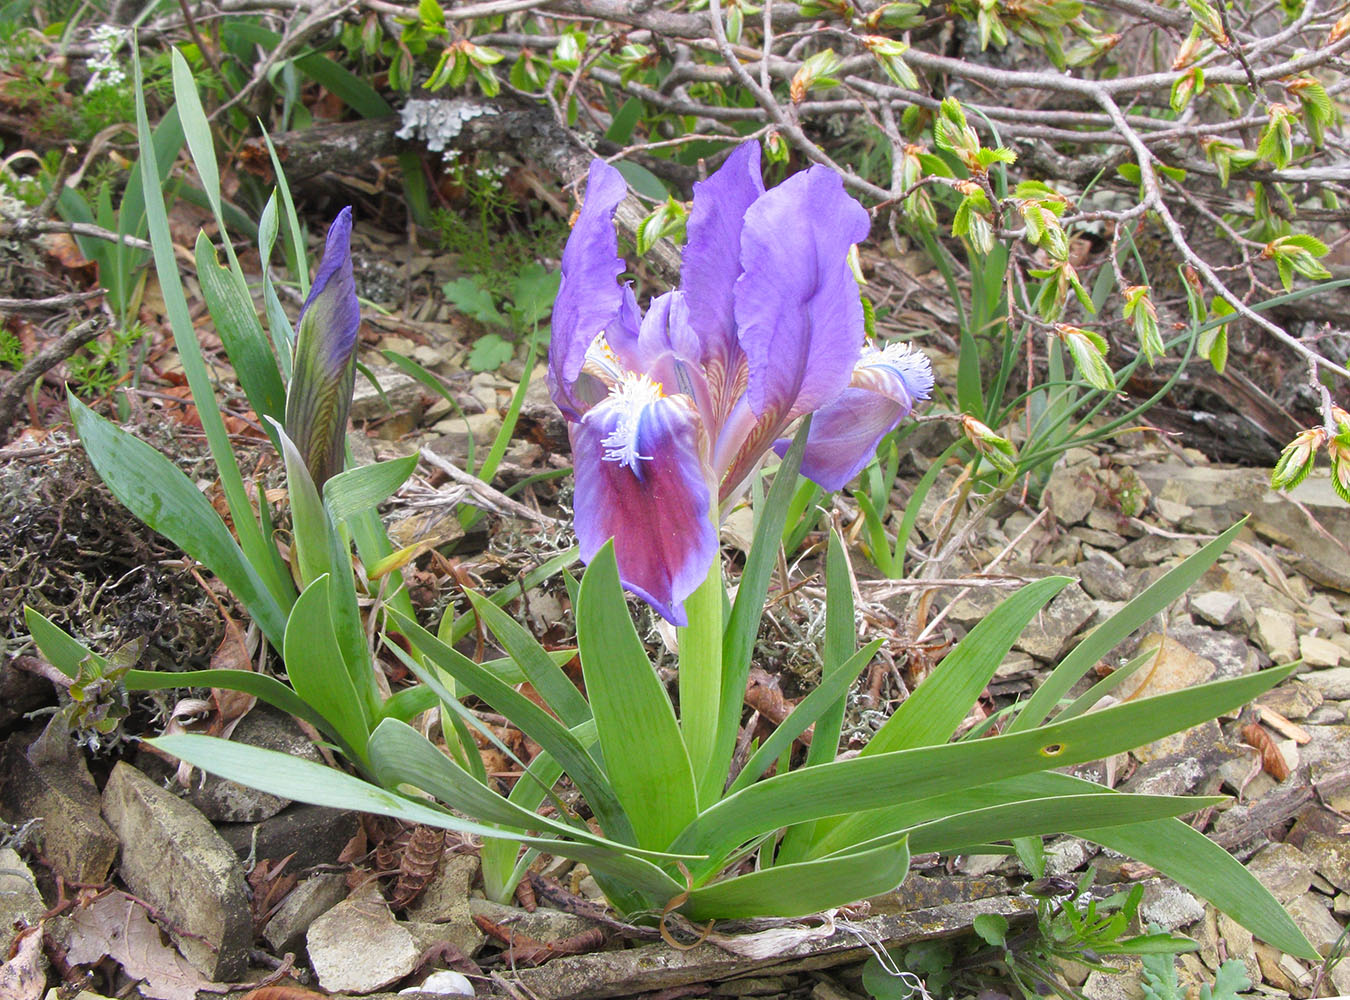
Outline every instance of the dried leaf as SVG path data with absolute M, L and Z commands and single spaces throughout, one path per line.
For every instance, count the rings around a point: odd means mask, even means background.
M 281 905 L 298 882 L 298 875 L 283 873 L 294 856 L 294 851 L 282 860 L 275 862 L 264 859 L 258 861 L 247 879 L 252 895 L 251 905 L 256 933 L 260 934 L 263 927 Z
M 420 825 L 412 831 L 404 848 L 399 867 L 399 874 L 391 895 L 391 906 L 396 909 L 406 908 L 420 896 L 435 873 L 445 847 L 446 829 Z
M 251 671 L 253 666 L 243 629 L 232 619 L 227 617 L 225 621 L 225 634 L 211 661 L 211 669 L 230 669 Z M 219 715 L 211 727 L 223 733 L 250 711 L 256 702 L 256 697 L 242 692 L 219 688 L 213 688 L 210 697 Z
M 1254 723 L 1242 727 L 1241 732 L 1243 741 L 1260 752 L 1262 768 L 1277 781 L 1282 781 L 1289 777 L 1290 770 L 1282 754 L 1271 735 L 1261 725 Z
M 299 987 L 285 986 L 270 986 L 253 990 L 243 996 L 239 1000 L 326 1000 L 326 995 Z
M 503 962 L 510 966 L 536 966 L 563 955 L 581 954 L 599 950 L 605 943 L 605 931 L 601 928 L 592 928 L 569 937 L 551 941 L 541 941 L 517 931 L 508 924 L 497 923 L 486 916 L 475 914 L 473 920 L 483 932 L 507 946 L 502 956 Z
M 776 726 L 782 723 L 792 711 L 793 705 L 783 696 L 777 678 L 760 668 L 755 668 L 751 670 L 744 699 L 745 704 L 759 712 L 761 716 Z
M 66 233 L 45 233 L 38 238 L 45 253 L 63 269 L 91 283 L 98 279 L 98 265 L 84 256 L 72 236 Z
M 7 1000 L 40 1000 L 46 988 L 46 978 L 42 961 L 42 923 L 20 931 L 12 946 L 13 956 L 0 965 L 0 996 Z
M 141 993 L 154 1000 L 194 1000 L 198 990 L 221 991 L 219 987 L 207 980 L 174 949 L 164 944 L 160 929 L 150 921 L 142 907 L 122 893 L 112 892 L 95 900 L 91 905 L 75 911 L 71 920 L 71 936 L 66 958 L 72 965 L 88 965 L 101 961 L 105 955 L 117 962 L 129 978 L 141 981 Z

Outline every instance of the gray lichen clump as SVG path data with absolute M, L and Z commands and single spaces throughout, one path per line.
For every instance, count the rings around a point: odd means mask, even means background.
M 449 149 L 467 121 L 480 116 L 498 114 L 497 110 L 491 106 L 464 99 L 410 100 L 401 110 L 402 128 L 395 134 L 402 139 L 422 139 L 430 151 L 443 152 Z

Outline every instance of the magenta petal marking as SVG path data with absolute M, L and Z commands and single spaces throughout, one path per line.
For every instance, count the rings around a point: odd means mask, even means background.
M 758 199 L 746 214 L 741 251 L 742 275 L 735 287 L 735 311 L 741 345 L 749 362 L 748 400 L 756 415 L 777 425 L 832 402 L 848 385 L 863 344 L 863 321 L 859 290 L 846 260 L 850 247 L 866 238 L 870 224 L 866 210 L 844 191 L 840 177 L 822 166 L 793 176 Z
M 548 385 L 554 400 L 567 418 L 576 420 L 583 408 L 571 390 L 585 363 L 587 352 L 595 337 L 621 320 L 613 339 L 620 343 L 628 326 L 636 337 L 637 310 L 631 291 L 626 291 L 617 281 L 625 266 L 617 251 L 617 237 L 613 223 L 613 213 L 628 191 L 621 173 L 597 159 L 591 163 L 584 202 L 563 254 L 562 277 L 553 312 L 548 375 Z
M 698 419 L 686 399 L 662 396 L 648 380 L 635 380 L 622 386 L 570 427 L 576 480 L 574 499 L 575 525 L 583 561 L 590 561 L 608 539 L 613 538 L 620 577 L 626 588 L 648 601 L 663 617 L 677 625 L 687 624 L 682 602 L 702 583 L 717 552 L 717 536 L 710 518 L 711 503 Z

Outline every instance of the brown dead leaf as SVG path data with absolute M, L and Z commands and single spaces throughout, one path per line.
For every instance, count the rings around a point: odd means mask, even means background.
M 397 880 L 391 894 L 391 906 L 396 909 L 406 908 L 419 897 L 435 873 L 445 847 L 447 830 L 418 824 L 412 831 L 403 849 Z
M 43 924 L 39 923 L 20 932 L 12 946 L 13 956 L 0 965 L 0 996 L 6 1000 L 40 1000 L 46 988 L 46 978 L 42 961 Z
M 98 264 L 84 257 L 72 236 L 66 233 L 45 233 L 39 238 L 44 252 L 55 262 L 67 271 L 92 284 L 98 280 Z
M 121 892 L 111 892 L 86 907 L 76 910 L 70 919 L 71 935 L 66 958 L 73 965 L 89 965 L 100 961 L 106 956 L 117 962 L 130 979 L 141 980 L 140 991 L 147 997 L 157 1000 L 195 1000 L 198 989 L 210 989 L 215 985 L 207 980 L 174 949 L 164 944 L 160 929 L 150 921 L 142 907 Z
M 308 990 L 300 987 L 284 986 L 270 986 L 253 990 L 243 996 L 239 1000 L 327 1000 L 326 995 Z
M 253 666 L 244 631 L 233 619 L 225 617 L 225 634 L 210 663 L 211 669 L 226 669 L 250 672 Z M 223 688 L 212 688 L 211 699 L 218 713 L 217 719 L 213 721 L 213 728 L 219 727 L 221 733 L 229 730 L 252 709 L 257 700 L 255 696 Z
M 1242 727 L 1241 734 L 1245 743 L 1260 751 L 1262 768 L 1277 781 L 1283 781 L 1289 777 L 1290 770 L 1281 752 L 1269 732 L 1259 724 L 1253 723 Z
M 761 716 L 776 726 L 782 723 L 792 711 L 793 705 L 783 695 L 777 678 L 760 668 L 753 668 L 750 673 L 744 698 L 745 704 L 759 712 Z
M 268 859 L 261 859 L 255 865 L 247 880 L 252 896 L 252 905 L 255 933 L 260 934 L 265 924 L 275 913 L 298 882 L 298 876 L 294 874 L 284 874 L 285 868 L 294 857 L 294 853 L 279 861 L 273 862 Z

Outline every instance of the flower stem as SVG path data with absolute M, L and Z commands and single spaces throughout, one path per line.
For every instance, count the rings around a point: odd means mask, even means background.
M 682 733 L 694 771 L 700 809 L 708 807 L 720 796 L 727 775 L 713 773 L 721 699 L 724 595 L 719 557 L 713 561 L 707 578 L 685 602 L 689 625 L 679 629 L 679 692 Z

